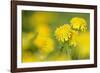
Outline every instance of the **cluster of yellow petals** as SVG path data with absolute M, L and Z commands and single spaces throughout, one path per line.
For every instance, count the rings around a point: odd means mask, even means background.
M 83 18 L 77 17 L 73 17 L 75 18 L 72 18 L 70 22 L 73 29 L 79 30 L 82 31 L 86 31 L 87 27 L 87 23 L 85 19 Z
M 60 42 L 68 41 L 71 36 L 71 28 L 69 24 L 63 24 L 65 25 L 61 26 L 60 27 L 56 29 L 55 34 L 56 38 L 60 41 L 62 41 Z
M 59 27 L 55 30 L 55 35 L 58 41 L 65 43 L 63 42 L 68 41 L 70 46 L 72 46 L 76 47 L 77 45 L 78 38 L 79 34 L 78 31 L 75 31 L 77 30 L 82 31 L 86 31 L 87 27 L 87 23 L 84 18 L 76 17 L 75 17 L 71 19 L 71 25 L 69 24 L 65 24 Z M 75 30 L 74 30 L 74 29 L 75 29 Z

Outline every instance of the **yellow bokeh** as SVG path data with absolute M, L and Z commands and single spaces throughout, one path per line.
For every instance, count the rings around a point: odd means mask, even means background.
M 50 56 L 50 60 L 61 61 L 67 60 L 71 60 L 71 56 L 67 54 L 65 54 L 61 53 L 63 54 L 58 54 L 51 57 Z
M 34 62 L 39 61 L 39 59 L 36 55 L 32 54 L 29 52 L 24 52 L 22 59 L 22 62 Z
M 79 35 L 78 39 L 79 37 L 78 42 L 79 46 L 78 44 L 79 49 L 78 50 L 80 58 L 85 58 L 89 57 L 90 53 L 90 33 L 88 32 L 83 32 L 85 33 L 80 33 L 80 37 Z
M 51 37 L 51 31 L 49 26 L 45 25 L 40 25 L 42 26 L 38 26 L 36 30 L 37 34 L 38 32 L 37 38 L 33 41 L 33 45 L 34 44 L 38 47 L 41 52 L 48 53 L 52 52 L 54 49 L 54 42 L 52 38 Z
M 61 55 L 56 57 L 55 59 L 59 61 L 62 60 L 71 60 L 71 56 L 67 54 L 61 54 Z
M 34 42 L 33 40 L 33 44 L 34 44 L 38 47 L 41 52 L 45 53 L 49 53 L 53 51 L 54 49 L 54 43 L 53 39 L 52 39 L 48 37 L 44 37 L 38 36 L 35 40 Z
M 50 27 L 47 25 L 41 25 L 43 26 L 38 26 L 36 30 L 36 32 L 37 32 L 39 36 L 44 37 L 49 37 L 51 32 Z

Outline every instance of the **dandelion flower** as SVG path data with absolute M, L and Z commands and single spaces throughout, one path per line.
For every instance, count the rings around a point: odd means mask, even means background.
M 67 41 L 68 41 L 68 40 L 71 36 L 71 31 L 70 33 L 71 29 L 71 28 L 69 24 L 63 24 L 65 25 L 61 26 L 60 27 L 56 29 L 55 34 L 56 38 L 60 41 L 62 42 Z
M 72 17 L 71 24 L 72 28 L 75 29 L 82 31 L 86 31 L 87 27 L 87 23 L 85 19 L 83 18 L 78 17 L 74 17 L 73 19 Z

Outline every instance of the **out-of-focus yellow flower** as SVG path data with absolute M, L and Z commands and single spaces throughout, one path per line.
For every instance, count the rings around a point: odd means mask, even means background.
M 37 27 L 36 31 L 38 34 L 37 38 L 33 41 L 33 45 L 34 43 L 40 50 L 41 51 L 45 53 L 49 53 L 54 50 L 54 42 L 50 35 L 51 33 L 50 27 L 46 25 L 42 25 Z
M 36 30 L 37 33 L 38 31 L 38 35 L 42 37 L 49 37 L 50 35 L 50 31 L 51 33 L 50 28 L 50 27 L 46 25 L 44 26 L 38 26 Z
M 45 39 L 47 40 L 44 47 L 42 48 L 41 48 L 44 52 L 48 53 L 54 50 L 54 41 L 50 38 Z
M 70 33 L 71 29 L 71 28 L 69 24 L 63 24 L 65 25 L 61 26 L 60 27 L 56 29 L 55 34 L 56 38 L 60 41 L 62 42 L 67 41 L 68 41 L 68 40 L 71 36 L 71 31 Z
M 87 27 L 87 23 L 85 19 L 83 18 L 77 17 L 73 17 L 75 18 L 72 18 L 70 22 L 73 29 L 76 29 L 82 31 L 86 31 Z
M 78 32 L 73 30 L 71 30 L 71 37 L 69 41 L 70 46 L 72 46 L 76 47 L 77 46 L 78 36 Z
M 86 33 L 80 33 L 80 36 L 78 38 L 78 42 L 79 46 L 78 44 L 79 49 L 78 50 L 80 58 L 83 59 L 89 58 L 90 54 L 90 33 L 88 32 L 84 32 Z
M 45 45 L 45 41 L 46 41 L 44 37 L 40 36 L 39 36 L 33 41 L 33 45 L 34 44 L 40 48 L 41 48 Z
M 33 41 L 33 45 L 34 44 L 38 47 L 41 52 L 48 53 L 52 52 L 54 49 L 54 43 L 53 39 L 52 39 L 48 37 L 43 37 L 39 36 Z
M 31 33 L 23 33 L 22 40 L 22 48 L 24 49 L 28 49 L 29 48 L 31 39 L 34 37 L 34 33 L 30 32 Z

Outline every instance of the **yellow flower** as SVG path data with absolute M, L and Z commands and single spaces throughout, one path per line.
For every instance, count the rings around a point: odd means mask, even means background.
M 45 41 L 46 39 L 45 46 L 44 44 L 43 48 L 41 48 L 43 52 L 48 53 L 52 52 L 54 49 L 54 41 L 50 38 L 46 38 Z
M 38 32 L 37 38 L 33 41 L 33 45 L 34 44 L 38 47 L 41 52 L 45 53 L 49 53 L 54 50 L 54 42 L 50 35 L 51 31 L 49 26 L 47 25 L 40 25 L 42 26 L 38 26 L 36 30 L 37 34 Z
M 76 47 L 77 46 L 78 36 L 78 32 L 73 30 L 71 32 L 71 37 L 69 41 L 70 46 L 72 46 Z
M 54 49 L 54 43 L 53 39 L 52 39 L 48 37 L 44 37 L 38 36 L 34 42 L 33 40 L 33 44 L 34 44 L 38 47 L 41 52 L 48 53 L 52 52 Z
M 42 36 L 43 37 L 49 37 L 50 35 L 50 31 L 51 33 L 49 26 L 45 25 L 41 25 L 43 26 L 38 26 L 36 30 L 37 33 L 38 31 L 38 35 Z
M 76 29 L 82 31 L 86 31 L 87 27 L 87 23 L 85 19 L 83 18 L 77 17 L 75 17 L 71 19 L 71 25 L 73 29 Z
M 59 41 L 64 42 L 64 41 L 68 41 L 68 40 L 71 36 L 70 37 L 71 33 L 70 30 L 71 32 L 71 28 L 69 24 L 64 24 L 64 25 L 59 27 L 59 28 L 56 29 L 55 34 L 56 37 Z

